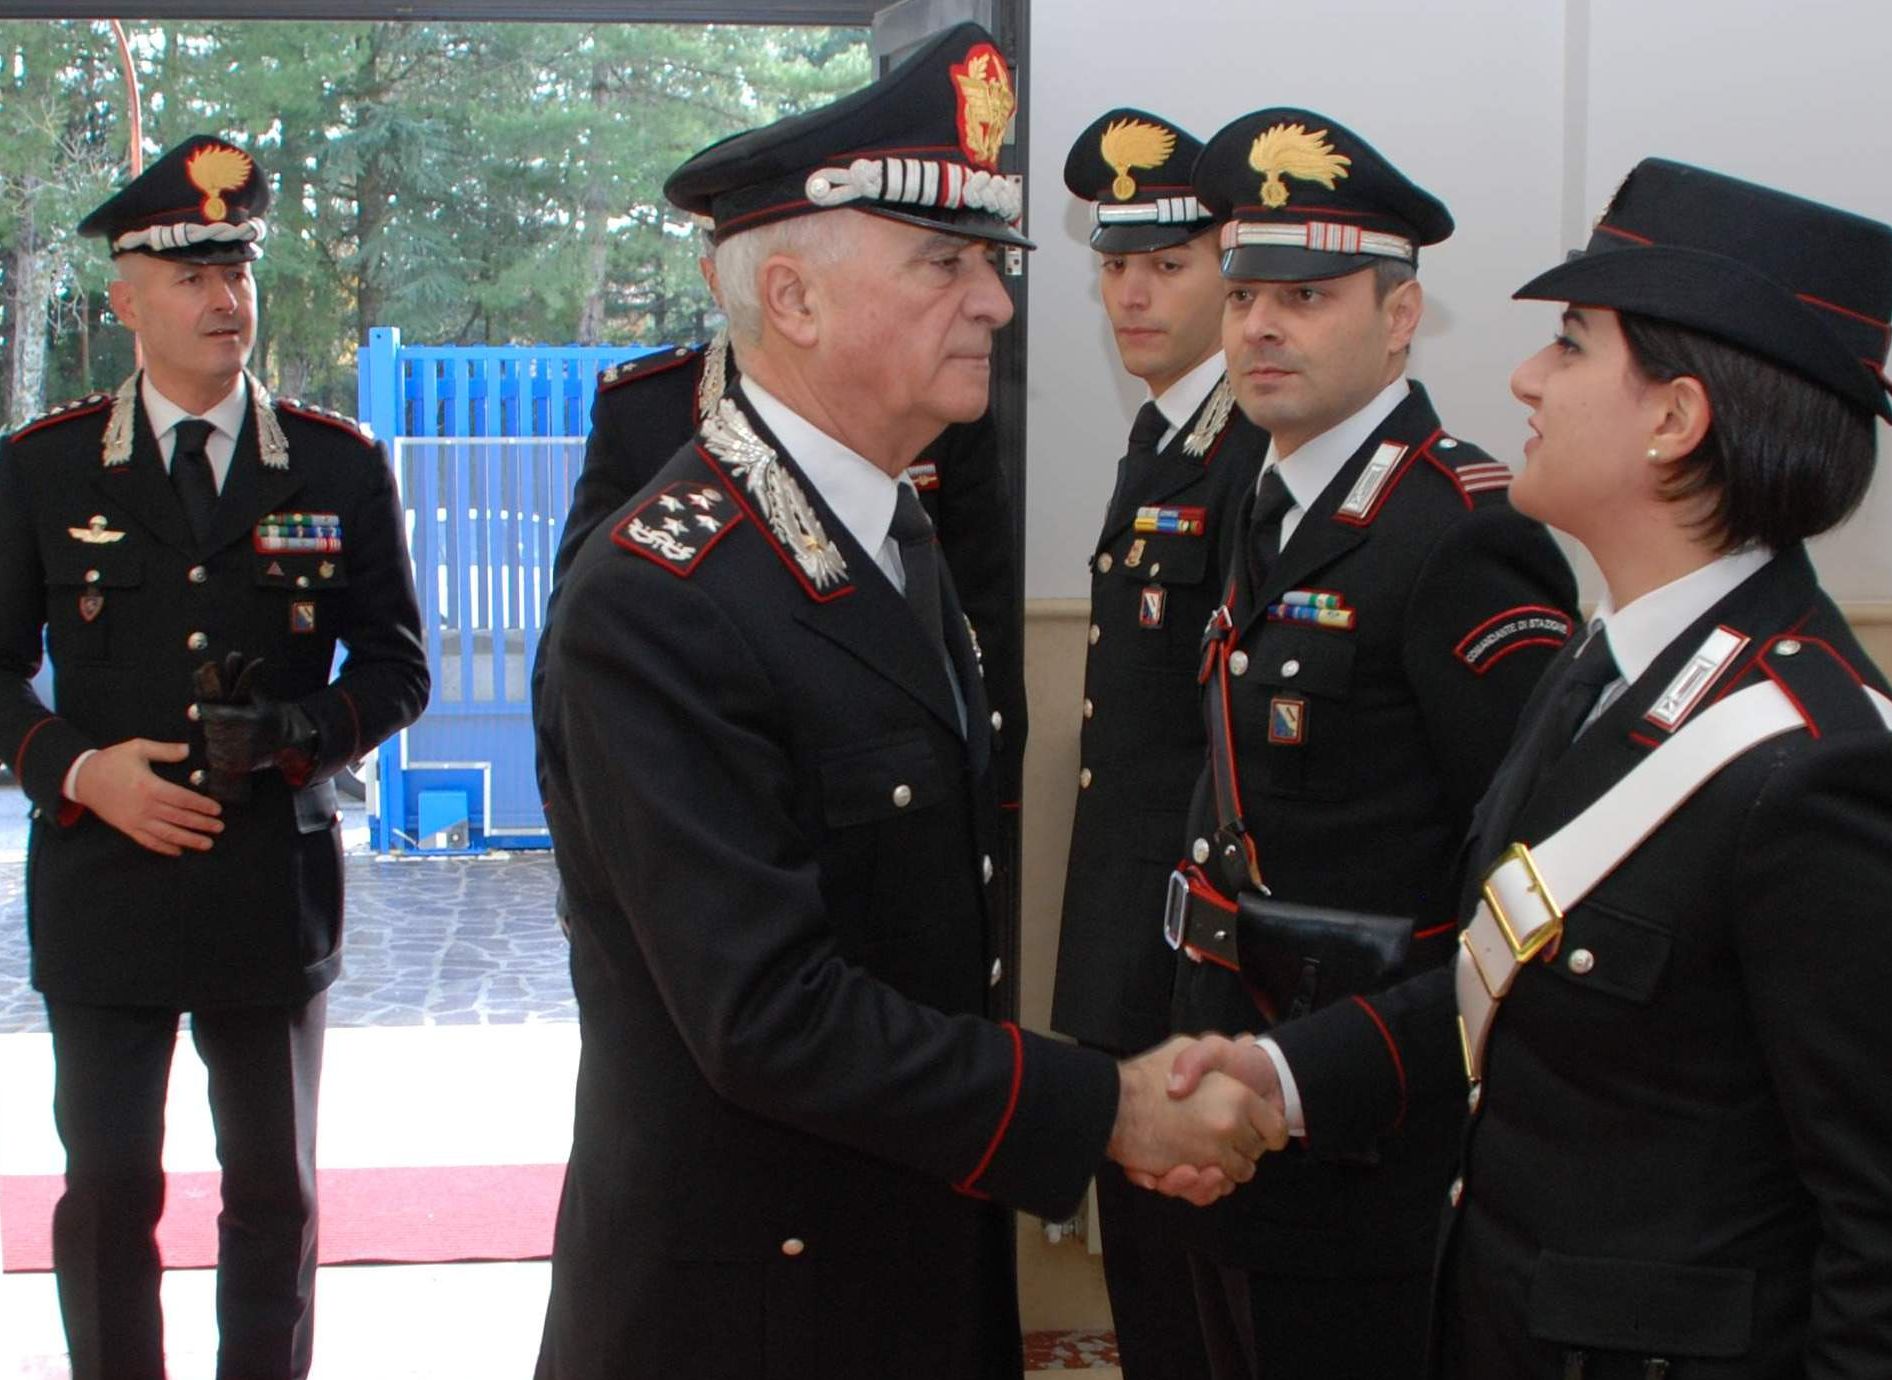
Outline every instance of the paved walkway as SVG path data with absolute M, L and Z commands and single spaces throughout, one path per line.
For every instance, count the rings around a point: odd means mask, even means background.
M 328 1024 L 332 1027 L 499 1024 L 577 1020 L 569 979 L 567 944 L 552 914 L 557 877 L 549 852 L 533 851 L 474 858 L 381 859 L 356 846 L 347 855 L 347 921 L 344 975 L 330 992 Z M 24 914 L 25 803 L 16 787 L 0 788 L 0 1034 L 45 1031 L 44 1005 L 30 986 Z M 366 844 L 358 803 L 344 810 L 345 833 Z

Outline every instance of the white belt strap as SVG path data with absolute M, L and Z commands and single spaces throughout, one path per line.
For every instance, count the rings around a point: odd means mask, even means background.
M 1721 768 L 1762 741 L 1803 726 L 1804 720 L 1787 695 L 1770 680 L 1738 692 L 1699 714 L 1577 817 L 1535 848 L 1514 843 L 1487 874 L 1473 919 L 1461 933 L 1455 976 L 1460 1031 L 1468 1074 L 1474 1083 L 1481 1077 L 1483 1052 L 1493 1017 L 1522 967 L 1561 936 L 1564 916 Z M 1871 691 L 1882 719 L 1892 728 L 1892 702 Z

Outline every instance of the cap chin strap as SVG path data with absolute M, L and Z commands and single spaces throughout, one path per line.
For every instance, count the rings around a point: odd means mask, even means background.
M 160 252 L 189 248 L 204 243 L 261 243 L 267 236 L 267 225 L 262 219 L 253 217 L 239 222 L 217 222 L 209 224 L 185 222 L 151 226 L 119 236 L 111 242 L 114 255 L 140 250 Z
M 821 168 L 810 174 L 804 186 L 809 202 L 828 210 L 859 200 L 985 211 L 1011 223 L 1022 214 L 1022 186 L 1005 176 L 957 163 L 911 158 L 856 159 L 846 168 Z
M 1220 247 L 1225 251 L 1243 247 L 1261 246 L 1286 247 L 1338 254 L 1363 254 L 1396 259 L 1410 263 L 1416 261 L 1416 250 L 1412 241 L 1402 236 L 1341 223 L 1312 221 L 1295 223 L 1229 221 L 1221 229 Z

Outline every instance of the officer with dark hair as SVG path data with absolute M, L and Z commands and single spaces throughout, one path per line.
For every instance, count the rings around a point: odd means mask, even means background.
M 327 988 L 340 973 L 342 928 L 341 837 L 332 777 L 421 714 L 430 689 L 400 505 L 384 450 L 346 417 L 272 397 L 245 367 L 256 332 L 255 260 L 266 234 L 267 177 L 241 146 L 202 135 L 176 146 L 78 227 L 107 240 L 115 262 L 112 311 L 138 338 L 144 366 L 118 389 L 59 408 L 0 443 L 0 746 L 34 806 L 27 901 L 35 986 L 45 995 L 56 1067 L 54 1114 L 67 1157 L 65 1192 L 54 1213 L 54 1263 L 75 1378 L 163 1375 L 156 1226 L 163 1206 L 163 1106 L 181 1012 L 190 1012 L 193 1042 L 206 1064 L 222 1179 L 218 1261 L 219 1378 L 304 1377 L 310 1365 L 316 1263 L 315 1120 Z M 44 632 L 53 668 L 56 710 L 32 691 Z M 337 642 L 348 656 L 331 680 Z
M 1222 597 L 1227 566 L 1239 546 L 1237 510 L 1254 482 L 1269 440 L 1236 407 L 1222 354 L 1218 223 L 1194 195 L 1187 179 L 1202 143 L 1161 116 L 1124 106 L 1102 114 L 1076 138 L 1065 164 L 1066 187 L 1090 207 L 1100 295 L 1123 368 L 1146 387 L 1091 559 L 1091 624 L 1082 709 L 1081 763 L 1064 893 L 1051 1026 L 1093 1047 L 1124 1055 L 1157 1043 L 1168 1030 L 1174 961 L 1151 917 L 1159 912 L 1205 749 L 1197 683 L 1201 628 Z M 1106 1278 L 1125 1380 L 1207 1375 L 1188 1267 L 1172 1218 L 1180 1209 L 1127 1184 L 1120 1170 L 1108 1164 L 1098 1170 L 1097 1203 Z
M 1231 1068 L 1274 1097 L 1291 1082 L 1307 1138 L 1348 1151 L 1394 1145 L 1426 1105 L 1467 1105 L 1472 1118 L 1449 1195 L 1434 1322 L 1433 1374 L 1454 1377 L 1726 1376 L 1863 1380 L 1892 1373 L 1892 1105 L 1883 1070 L 1892 1041 L 1892 961 L 1885 898 L 1892 885 L 1892 706 L 1887 684 L 1818 582 L 1803 544 L 1852 512 L 1871 479 L 1877 419 L 1892 419 L 1884 372 L 1892 304 L 1892 227 L 1698 167 L 1650 158 L 1630 172 L 1581 253 L 1520 288 L 1517 297 L 1565 303 L 1556 338 L 1512 375 L 1531 428 L 1512 502 L 1578 539 L 1595 558 L 1607 588 L 1591 632 L 1552 664 L 1473 827 L 1459 904 L 1464 927 L 1455 964 L 1358 1004 L 1339 1005 L 1270 1032 L 1273 1049 L 1219 1041 L 1183 1066 Z
M 1537 677 L 1574 626 L 1575 582 L 1547 532 L 1505 501 L 1510 470 L 1442 425 L 1422 387 L 1406 376 L 1409 348 L 1423 311 L 1418 252 L 1452 234 L 1451 214 L 1354 132 L 1316 112 L 1276 107 L 1241 117 L 1212 137 L 1194 168 L 1194 191 L 1223 224 L 1224 344 L 1238 406 L 1272 437 L 1266 464 L 1241 516 L 1244 543 L 1199 660 L 1208 757 L 1172 886 L 1176 970 L 1174 1030 L 1250 1031 L 1447 962 L 1453 952 L 1452 887 L 1458 846 Z M 1402 1137 L 1357 1156 L 1316 1136 L 1262 1163 L 1252 1183 L 1181 1227 L 1190 1247 L 1205 1338 L 1217 1380 L 1388 1377 L 1411 1373 L 1422 1355 L 1438 1199 L 1449 1179 L 1461 1108 L 1439 1104 L 1412 1110 Z M 1237 912 L 1264 915 L 1281 948 L 1261 979 L 1228 970 Z M 1362 987 L 1340 954 L 1298 944 L 1315 932 L 1358 938 L 1393 928 L 1400 937 Z

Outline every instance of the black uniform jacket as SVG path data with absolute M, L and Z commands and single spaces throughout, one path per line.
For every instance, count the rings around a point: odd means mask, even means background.
M 983 1019 L 1004 1005 L 993 967 L 1000 937 L 986 901 L 989 725 L 962 619 L 946 612 L 969 731 L 964 737 L 949 678 L 903 599 L 752 416 L 741 414 L 774 456 L 750 468 L 702 439 L 679 452 L 638 500 L 590 539 L 573 565 L 547 657 L 538 735 L 556 854 L 573 924 L 573 975 L 584 1030 L 574 1147 L 559 1216 L 542 1375 L 1016 1376 L 1019 1366 L 1010 1217 L 990 1201 L 1057 1216 L 1071 1209 L 1100 1158 L 1115 1115 L 1117 1073 L 1110 1059 Z
M 1238 509 L 1255 482 L 1269 439 L 1234 409 L 1203 456 L 1190 456 L 1184 444 L 1217 398 L 1214 392 L 1154 460 L 1126 458 L 1090 565 L 1093 636 L 1087 655 L 1081 738 L 1082 768 L 1067 868 L 1051 1025 L 1088 1044 L 1129 1054 L 1156 1044 L 1168 1033 L 1175 960 L 1152 917 L 1160 914 L 1206 749 L 1197 675 L 1203 626 L 1223 595 L 1225 573 L 1239 541 Z M 1170 531 L 1139 531 L 1139 510 L 1148 508 L 1143 527 L 1168 526 Z
M 172 1006 L 294 1002 L 326 987 L 339 972 L 342 916 L 340 833 L 331 776 L 420 715 L 430 689 L 400 507 L 384 451 L 345 419 L 278 399 L 270 409 L 287 445 L 286 461 L 264 464 L 253 406 L 245 419 L 206 548 L 196 547 L 140 403 L 130 402 L 135 427 L 128 462 L 106 464 L 102 446 L 114 400 L 99 394 L 22 429 L 0 447 L 0 743 L 36 810 L 29 855 L 28 907 L 36 987 L 67 1002 Z M 297 791 L 274 769 L 255 773 L 250 803 L 225 807 L 225 828 L 208 852 L 161 857 L 62 797 L 62 781 L 78 753 L 135 737 L 192 744 L 190 760 L 154 769 L 179 784 L 204 765 L 201 732 L 186 718 L 195 667 L 233 651 L 264 661 L 256 685 L 263 698 L 296 701 L 318 726 L 318 757 L 308 785 Z M 323 551 L 268 549 L 295 541 L 266 519 L 294 514 L 334 521 L 340 531 Z M 30 686 L 41 656 L 42 629 L 53 664 L 55 714 Z M 337 641 L 349 651 L 339 676 L 330 676 Z
M 1024 687 L 1022 609 L 1016 524 L 1011 488 L 998 452 L 995 430 L 989 418 L 947 428 L 910 470 L 924 508 L 933 521 L 965 613 L 974 626 L 982 658 L 985 690 L 999 721 L 994 741 L 993 791 L 1005 806 L 1017 808 L 1028 722 Z M 613 367 L 600 376 L 584 461 L 555 561 L 554 597 L 586 537 L 644 486 L 694 432 L 706 403 L 712 406 L 741 376 L 724 340 L 645 356 Z
M 1750 749 L 1700 790 L 1568 914 L 1561 943 L 1521 972 L 1491 1027 L 1477 1111 L 1469 1123 L 1458 1206 L 1448 1212 L 1442 1293 L 1469 1342 L 1462 1374 L 1560 1377 L 1569 1351 L 1589 1352 L 1594 1374 L 1643 1374 L 1647 1357 L 1667 1358 L 1670 1377 L 1861 1379 L 1892 1374 L 1892 1102 L 1885 1071 L 1892 1040 L 1892 958 L 1886 897 L 1892 893 L 1892 741 L 1860 686 L 1888 689 L 1797 548 L 1781 553 L 1678 638 L 1579 738 L 1526 803 L 1509 838 L 1479 837 L 1461 903 L 1467 916 L 1484 866 L 1513 838 L 1536 843 L 1557 832 L 1669 736 L 1646 714 L 1717 625 L 1751 640 L 1709 693 L 1709 701 L 1771 676 L 1798 702 L 1808 726 Z M 1277 1031 L 1302 1094 L 1310 1137 L 1365 1146 L 1428 1098 L 1464 1105 L 1466 1087 L 1448 972 L 1437 973 L 1353 1008 L 1335 1007 Z
M 1443 433 L 1423 390 L 1417 385 L 1306 512 L 1258 590 L 1249 588 L 1246 561 L 1234 563 L 1227 693 L 1242 803 L 1265 883 L 1282 900 L 1403 916 L 1416 922 L 1410 968 L 1436 967 L 1452 955 L 1458 848 L 1531 688 L 1574 624 L 1575 588 L 1568 565 L 1543 527 L 1516 514 L 1507 501 L 1508 471 L 1473 446 Z M 1264 1159 L 1254 1180 L 1195 1220 L 1198 1248 L 1228 1263 L 1306 1275 L 1367 1275 L 1424 1270 L 1433 1256 L 1438 1198 L 1450 1176 L 1461 1106 L 1434 1102 L 1372 1161 L 1329 1159 L 1318 1141 Z M 1236 974 L 1184 958 L 1176 961 L 1176 1029 L 1252 1032 L 1266 1023 Z M 1280 607 L 1290 590 L 1332 593 L 1354 616 L 1346 629 L 1290 619 Z M 1215 834 L 1215 803 L 1205 775 L 1190 821 L 1189 843 Z M 1224 691 L 1219 675 L 1205 687 L 1205 715 Z

